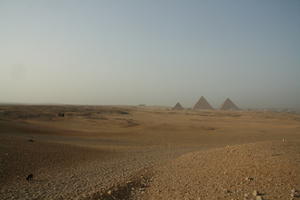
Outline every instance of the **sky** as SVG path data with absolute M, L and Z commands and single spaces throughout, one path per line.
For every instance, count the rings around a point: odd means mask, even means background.
M 128 0 L 124 1 L 112 0 L 0 0 L 0 102 L 27 103 L 39 104 L 44 103 L 113 105 L 135 105 L 139 104 L 171 106 L 179 102 L 186 107 L 192 107 L 200 97 L 204 96 L 217 109 L 228 96 L 241 108 L 300 108 L 300 1 L 296 0 L 172 0 Z

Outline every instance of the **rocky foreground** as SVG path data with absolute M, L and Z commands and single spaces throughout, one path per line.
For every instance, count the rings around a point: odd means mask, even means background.
M 274 200 L 285 200 L 300 199 L 300 195 L 299 191 L 300 185 L 300 142 L 288 142 L 264 142 L 241 145 L 230 146 L 206 151 L 189 153 L 180 157 L 161 166 L 154 168 L 151 172 L 147 172 L 134 182 L 128 182 L 127 185 L 112 188 L 96 199 L 146 199 L 150 200 L 165 199 L 176 199 L 180 200 L 184 199 L 193 200 L 208 199 L 212 200 L 217 199 L 224 199 L 261 200 L 265 199 Z

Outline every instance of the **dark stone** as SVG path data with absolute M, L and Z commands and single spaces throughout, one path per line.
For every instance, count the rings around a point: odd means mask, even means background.
M 31 181 L 33 178 L 33 174 L 29 174 L 26 179 L 27 181 Z

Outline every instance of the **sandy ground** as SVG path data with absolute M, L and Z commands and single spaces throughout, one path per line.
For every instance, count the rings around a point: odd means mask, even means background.
M 0 106 L 0 199 L 164 199 L 291 199 L 292 189 L 299 190 L 300 148 L 300 116 L 295 114 L 267 112 L 241 111 L 232 112 L 226 111 L 173 111 L 167 108 L 136 107 L 80 106 Z M 32 181 L 27 182 L 26 177 L 32 173 L 34 177 Z M 254 189 L 261 195 L 253 196 Z M 60 112 L 64 113 L 64 117 L 57 116 Z M 294 192 L 295 199 L 298 194 Z

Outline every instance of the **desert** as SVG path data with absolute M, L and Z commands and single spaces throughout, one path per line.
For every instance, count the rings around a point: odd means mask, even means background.
M 242 110 L 234 111 L 212 110 L 176 110 L 166 107 L 134 106 L 104 106 L 34 105 L 2 105 L 0 109 L 0 134 L 1 139 L 0 172 L 0 199 L 7 199 L 196 199 L 297 199 L 300 185 L 300 118 L 299 114 L 265 111 L 248 111 Z M 30 174 L 34 175 L 30 181 L 26 179 Z
M 300 200 L 300 10 L 300 0 L 250 0 L 246 1 L 230 0 L 134 0 L 119 1 L 107 0 L 42 0 L 0 0 L 0 200 Z

